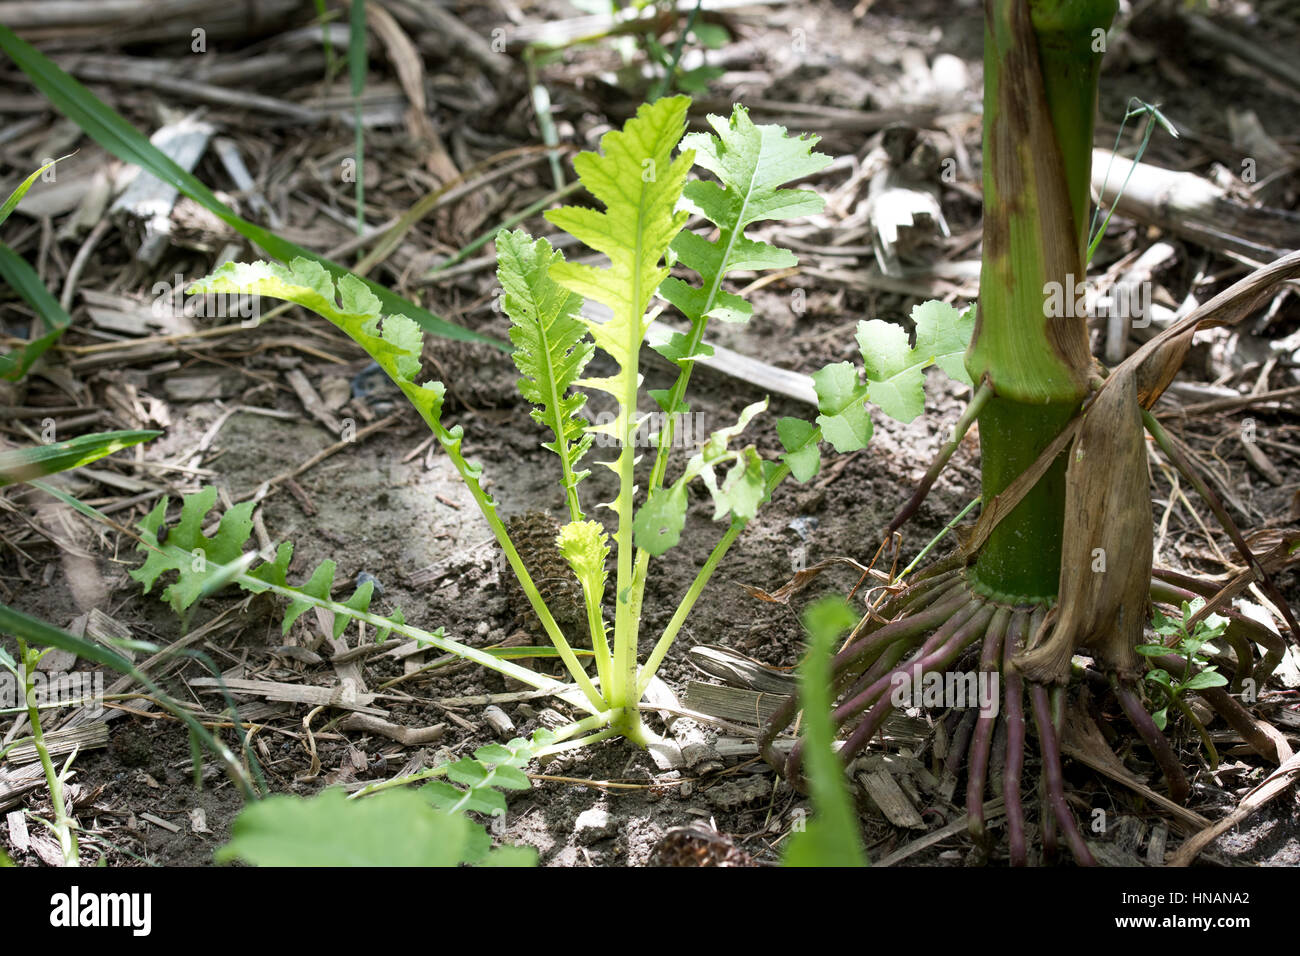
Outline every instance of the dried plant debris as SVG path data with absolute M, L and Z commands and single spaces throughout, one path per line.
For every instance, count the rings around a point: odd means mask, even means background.
M 555 542 L 560 530 L 559 522 L 547 512 L 531 511 L 506 519 L 507 530 L 539 592 L 558 623 L 568 634 L 585 634 L 585 607 L 581 586 Z M 541 624 L 516 578 L 509 573 L 501 575 L 506 584 L 509 606 L 517 624 L 540 636 L 543 632 Z
M 668 831 L 655 847 L 650 861 L 652 866 L 667 867 L 753 867 L 759 865 L 752 856 L 736 846 L 731 837 L 706 824 L 697 823 L 687 826 L 677 827 Z

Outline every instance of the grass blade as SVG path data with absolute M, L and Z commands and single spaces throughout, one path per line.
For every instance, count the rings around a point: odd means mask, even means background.
M 13 191 L 0 208 L 0 224 L 6 221 L 26 193 L 42 174 L 56 163 L 68 157 L 64 156 L 46 163 L 36 170 Z
M 155 430 L 115 431 L 82 436 L 62 442 L 17 449 L 0 453 L 0 487 L 79 467 L 122 449 L 149 440 L 163 433 Z
M 328 11 L 325 0 L 313 0 L 322 32 L 322 42 L 326 63 L 326 81 L 327 85 L 333 78 L 337 69 L 335 53 L 328 27 L 333 14 Z
M 13 382 L 23 377 L 34 362 L 58 340 L 71 322 L 71 318 L 50 293 L 33 268 L 21 257 L 0 242 L 0 275 L 34 310 L 46 327 L 46 333 L 13 352 L 0 356 L 0 377 Z
M 859 867 L 869 865 L 863 849 L 851 797 L 844 783 L 844 768 L 831 746 L 836 736 L 831 721 L 831 662 L 836 638 L 858 620 L 841 598 L 825 598 L 808 609 L 803 619 L 812 641 L 801 670 L 800 692 L 805 723 L 806 767 L 810 791 L 818 815 L 804 830 L 791 836 L 782 865 L 798 867 Z

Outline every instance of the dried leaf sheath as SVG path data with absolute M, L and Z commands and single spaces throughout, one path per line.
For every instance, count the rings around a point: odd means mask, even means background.
M 1058 609 L 1046 620 L 1042 633 L 1031 636 L 1031 649 L 1015 657 L 1015 664 L 1027 678 L 1039 682 L 1065 682 L 1071 655 L 1082 645 L 1094 649 L 1107 667 L 1132 677 L 1139 662 L 1133 648 L 1140 642 L 1148 611 L 1152 556 L 1152 510 L 1149 494 L 1144 431 L 1133 371 L 1123 370 L 1088 408 L 1069 454 Z

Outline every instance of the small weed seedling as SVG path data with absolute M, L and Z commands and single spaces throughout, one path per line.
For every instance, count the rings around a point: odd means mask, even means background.
M 179 613 L 226 583 L 290 598 L 284 629 L 311 606 L 333 612 L 336 638 L 352 620 L 452 653 L 564 698 L 590 715 L 558 730 L 507 744 L 513 767 L 520 761 L 620 735 L 645 747 L 656 741 L 641 721 L 640 702 L 688 615 L 733 542 L 785 477 L 804 483 L 819 473 L 823 440 L 840 453 L 864 448 L 873 433 L 867 396 L 888 414 L 909 421 L 924 410 L 924 369 L 934 363 L 969 385 L 960 358 L 972 331 L 973 315 L 934 301 L 915 308 L 916 346 L 901 327 L 877 320 L 858 323 L 863 371 L 846 360 L 813 375 L 820 413 L 811 421 L 785 417 L 776 424 L 784 452 L 775 462 L 736 441 L 767 400 L 746 407 L 736 423 L 709 434 L 670 482 L 669 460 L 695 361 L 712 353 L 704 340 L 709 321 L 745 322 L 752 307 L 723 286 L 729 274 L 795 266 L 794 255 L 746 234 L 752 224 L 815 214 L 823 205 L 816 192 L 786 186 L 826 167 L 830 158 L 812 151 L 814 137 L 791 137 L 779 126 L 755 125 L 739 105 L 729 118 L 708 117 L 714 132 L 684 135 L 689 99 L 680 95 L 643 106 L 624 128 L 604 135 L 599 153 L 583 152 L 573 162 L 582 185 L 605 209 L 567 207 L 549 211 L 546 219 L 607 259 L 605 267 L 568 262 L 547 240 L 502 230 L 496 237 L 498 270 L 522 392 L 558 461 L 559 486 L 568 515 L 554 542 L 583 589 L 586 634 L 565 632 L 547 606 L 484 486 L 481 466 L 464 456 L 462 427 L 443 421 L 444 384 L 419 380 L 423 337 L 418 325 L 403 315 L 381 315 L 381 301 L 353 276 L 336 281 L 316 263 L 298 258 L 288 265 L 227 263 L 188 291 L 271 296 L 309 308 L 347 333 L 388 374 L 423 418 L 470 491 L 573 683 L 565 684 L 506 659 L 407 624 L 399 610 L 387 618 L 371 613 L 372 584 L 365 583 L 344 603 L 330 599 L 335 564 L 325 561 L 301 588 L 286 581 L 293 547 L 287 542 L 256 568 L 259 555 L 242 551 L 251 533 L 251 502 L 227 510 L 212 538 L 200 531 L 216 498 L 212 487 L 185 499 L 179 519 L 163 535 L 166 500 L 139 524 L 147 560 L 133 575 L 148 589 L 165 573 L 177 575 L 162 595 Z M 636 657 L 650 562 L 676 546 L 686 525 L 689 483 L 699 480 L 713 499 L 714 519 L 728 524 L 643 663 Z M 658 295 L 690 322 L 653 347 L 678 368 L 671 388 L 648 392 L 658 411 L 641 410 L 640 352 L 661 305 Z M 585 460 L 598 438 L 615 456 L 599 463 L 617 476 L 617 493 L 606 504 L 612 529 L 591 517 L 582 500 Z M 467 787 L 463 761 L 366 787 L 358 796 L 439 775 Z M 617 411 L 592 423 L 582 416 L 587 397 L 579 388 L 612 396 Z M 613 372 L 601 377 L 582 377 L 597 348 L 612 360 Z M 465 792 L 449 785 L 427 795 L 440 806 L 462 803 Z M 499 754 L 478 752 L 475 760 L 485 774 L 503 763 Z M 692 212 L 707 220 L 709 233 L 684 229 Z M 596 673 L 587 674 L 575 649 L 587 645 Z M 694 165 L 715 177 L 687 180 Z M 612 571 L 612 602 L 605 595 Z
M 1156 691 L 1158 708 L 1151 714 L 1156 726 L 1162 731 L 1167 727 L 1169 706 L 1173 706 L 1185 716 L 1200 735 L 1213 768 L 1218 768 L 1218 754 L 1205 728 L 1185 701 L 1185 692 L 1227 685 L 1229 680 L 1212 665 L 1204 652 L 1214 648 L 1206 646 L 1222 636 L 1229 622 L 1226 618 L 1213 614 L 1198 622 L 1189 634 L 1188 623 L 1204 604 L 1204 600 L 1199 598 L 1191 602 L 1182 602 L 1181 619 L 1168 617 L 1156 609 L 1153 615 L 1153 627 L 1156 633 L 1172 643 L 1145 644 L 1136 646 L 1137 652 L 1147 657 L 1163 657 L 1172 651 L 1183 657 L 1186 665 L 1182 677 L 1175 676 L 1161 667 L 1153 665 L 1144 676 Z
M 37 752 L 50 793 L 53 815 L 53 821 L 43 821 L 56 837 L 65 866 L 80 866 L 79 853 L 74 822 L 71 818 L 64 797 L 64 784 L 70 775 L 72 761 L 76 755 L 75 749 L 61 768 L 55 766 L 43 732 L 40 711 L 34 689 L 33 676 L 42 658 L 54 648 L 47 647 L 43 649 L 29 648 L 25 640 L 18 638 L 19 661 L 15 661 L 4 649 L 0 647 L 0 666 L 11 673 L 23 691 L 23 699 L 31 729 L 31 736 L 22 738 L 0 749 L 0 757 L 20 745 L 31 744 Z

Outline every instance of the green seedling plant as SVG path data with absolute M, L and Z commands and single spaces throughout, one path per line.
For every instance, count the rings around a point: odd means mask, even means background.
M 57 840 L 65 866 L 79 866 L 80 862 L 75 823 L 68 811 L 64 795 L 64 786 L 69 776 L 76 751 L 69 755 L 61 768 L 55 766 L 45 738 L 33 676 L 41 660 L 52 648 L 31 648 L 21 636 L 18 640 L 19 660 L 15 659 L 0 646 L 0 666 L 11 673 L 22 689 L 31 734 L 0 749 L 0 758 L 16 747 L 25 744 L 33 746 L 39 758 L 49 790 L 53 811 L 53 821 L 44 821 Z
M 368 583 L 343 603 L 329 599 L 334 566 L 328 561 L 299 589 L 286 581 L 291 544 L 254 567 L 258 556 L 241 552 L 251 527 L 248 504 L 227 511 L 213 540 L 198 531 L 216 496 L 210 491 L 186 499 L 179 522 L 159 540 L 168 504 L 163 501 L 140 526 L 150 552 L 137 578 L 148 587 L 166 571 L 178 576 L 162 595 L 181 611 L 219 584 L 277 593 L 291 599 L 285 627 L 310 605 L 331 611 L 339 634 L 351 619 L 449 651 L 537 687 L 559 693 L 588 716 L 533 744 L 535 756 L 618 736 L 648 747 L 656 740 L 641 721 L 641 700 L 678 633 L 730 546 L 786 477 L 806 482 L 819 472 L 823 441 L 840 453 L 864 448 L 872 434 L 868 395 L 886 412 L 910 419 L 923 410 L 924 368 L 935 363 L 967 382 L 959 359 L 974 318 L 940 302 L 915 309 L 916 344 L 899 328 L 877 320 L 858 325 L 864 367 L 841 361 L 813 375 L 820 411 L 812 422 L 788 417 L 776 423 L 784 454 L 767 461 L 740 436 L 768 403 L 758 400 L 700 444 L 670 481 L 670 456 L 695 363 L 712 352 L 704 337 L 710 322 L 746 322 L 750 304 L 726 287 L 730 274 L 793 266 L 796 257 L 748 234 L 754 224 L 816 213 L 823 204 L 815 192 L 786 185 L 824 169 L 830 159 L 811 150 L 816 140 L 752 122 L 741 106 L 728 118 L 709 116 L 712 132 L 684 135 L 689 99 L 679 96 L 644 105 L 623 129 L 605 134 L 599 152 L 581 153 L 573 163 L 581 183 L 603 208 L 565 207 L 547 212 L 546 219 L 604 257 L 607 265 L 571 263 L 546 240 L 504 230 L 497 235 L 498 272 L 523 394 L 554 455 L 567 516 L 555 544 L 583 587 L 586 633 L 565 632 L 547 607 L 483 484 L 482 467 L 465 456 L 463 428 L 443 421 L 443 383 L 420 380 L 423 339 L 418 326 L 401 314 L 381 314 L 381 302 L 351 276 L 335 280 L 314 262 L 225 264 L 190 292 L 267 295 L 304 306 L 342 329 L 384 369 L 419 413 L 466 484 L 570 678 L 567 685 L 516 663 L 407 624 L 399 615 L 371 614 Z M 689 482 L 703 484 L 725 529 L 643 663 L 637 657 L 650 563 L 678 544 L 686 524 Z M 655 347 L 677 370 L 671 388 L 648 392 L 657 412 L 643 411 L 640 362 L 649 327 L 669 304 L 690 323 Z M 596 519 L 582 497 L 591 464 L 607 468 L 617 479 L 613 498 L 603 504 L 611 528 Z M 593 423 L 584 416 L 588 392 L 604 393 L 616 410 Z M 447 772 L 436 768 L 362 790 L 366 793 Z M 608 374 L 583 377 L 596 351 L 604 352 Z M 684 228 L 692 212 L 703 217 L 708 232 Z M 597 442 L 614 457 L 593 462 Z M 594 660 L 595 675 L 584 669 L 579 650 Z M 690 180 L 693 166 L 710 175 Z M 207 556 L 196 571 L 193 553 Z
M 1157 707 L 1151 715 L 1156 725 L 1162 731 L 1167 727 L 1169 707 L 1175 707 L 1188 720 L 1201 738 L 1213 769 L 1217 769 L 1219 757 L 1207 730 L 1188 705 L 1185 698 L 1187 692 L 1228 685 L 1229 681 L 1205 655 L 1215 651 L 1212 643 L 1222 637 L 1229 623 L 1227 618 L 1212 613 L 1189 628 L 1189 624 L 1206 602 L 1199 598 L 1181 605 L 1181 617 L 1168 617 L 1156 609 L 1153 614 L 1153 630 L 1170 643 L 1144 644 L 1136 646 L 1137 653 L 1149 658 L 1161 658 L 1173 651 L 1185 660 L 1185 669 L 1179 677 L 1153 662 L 1145 677 L 1157 694 Z
M 671 50 L 665 47 L 654 34 L 645 35 L 644 42 L 649 59 L 663 72 L 647 98 L 652 101 L 666 94 L 675 88 L 683 93 L 703 95 L 708 92 L 709 85 L 726 71 L 721 67 L 706 64 L 683 70 L 679 65 L 689 38 L 704 48 L 714 50 L 721 49 L 731 39 L 728 31 L 720 25 L 698 22 L 703 0 L 697 0 L 678 34 Z

